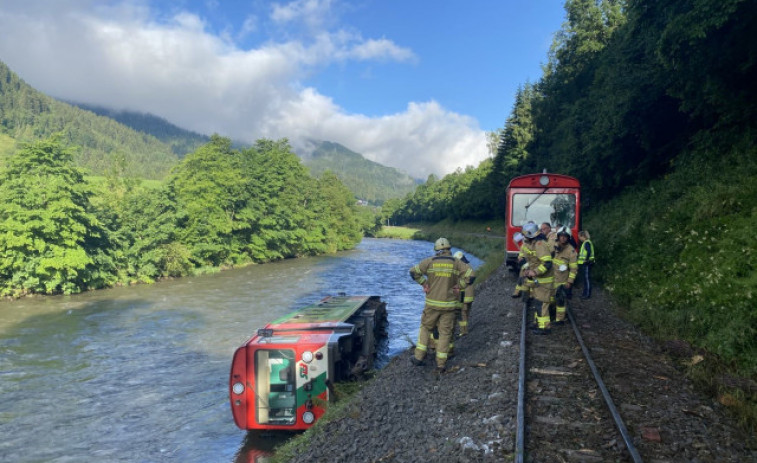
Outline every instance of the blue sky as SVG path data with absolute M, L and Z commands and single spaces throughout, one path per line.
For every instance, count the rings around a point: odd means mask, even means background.
M 33 87 L 58 98 L 156 114 L 184 128 L 208 134 L 216 133 L 243 141 L 287 137 L 300 155 L 307 155 L 310 139 L 336 141 L 372 160 L 401 169 L 420 179 L 432 174 L 440 176 L 479 162 L 489 156 L 484 132 L 501 128 L 511 109 L 517 86 L 539 80 L 553 36 L 564 19 L 563 0 L 428 1 L 424 0 L 317 0 L 269 1 L 182 0 L 170 1 L 128 0 L 2 0 L 0 8 L 0 58 Z

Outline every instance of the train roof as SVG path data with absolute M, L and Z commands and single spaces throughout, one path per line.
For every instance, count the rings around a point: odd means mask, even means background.
M 356 313 L 372 296 L 331 296 L 323 299 L 317 303 L 306 306 L 296 311 L 286 315 L 268 324 L 265 329 L 282 330 L 304 330 L 343 327 L 349 317 Z
M 520 187 L 527 188 L 566 188 L 580 188 L 580 182 L 574 177 L 561 174 L 545 173 L 535 173 L 514 177 L 509 183 L 508 188 L 516 188 Z M 547 178 L 548 182 L 545 184 L 542 182 L 542 178 Z

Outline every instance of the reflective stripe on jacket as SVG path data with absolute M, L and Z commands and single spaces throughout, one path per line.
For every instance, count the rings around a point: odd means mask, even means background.
M 455 309 L 459 300 L 459 295 L 452 290 L 456 285 L 462 292 L 475 277 L 473 270 L 470 266 L 461 261 L 454 259 L 448 252 L 427 258 L 410 269 L 410 276 L 421 285 L 428 283 L 429 289 L 425 300 L 426 306 L 443 309 Z

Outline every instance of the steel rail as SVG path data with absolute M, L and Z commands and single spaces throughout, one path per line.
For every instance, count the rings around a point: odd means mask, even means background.
M 588 364 L 593 374 L 595 379 L 601 390 L 606 403 L 621 434 L 625 444 L 632 458 L 635 463 L 642 463 L 642 459 L 635 447 L 623 421 L 619 414 L 607 389 L 595 364 L 592 359 L 579 331 L 574 317 L 570 308 L 567 308 L 568 316 L 576 337 L 581 347 Z
M 523 305 L 521 329 L 519 365 L 517 408 L 516 450 L 515 463 L 524 463 L 525 448 L 524 444 L 525 438 L 525 416 L 524 412 L 525 386 L 525 362 L 526 340 L 526 321 L 528 309 L 527 298 Z
M 602 393 L 605 401 L 634 463 L 644 463 L 634 445 L 625 425 L 617 410 L 596 366 L 584 342 L 570 308 L 567 307 L 567 314 L 575 335 L 580 345 L 587 362 Z M 528 304 L 524 302 L 522 316 L 519 363 L 518 396 L 517 406 L 515 463 L 523 463 L 525 455 L 525 379 L 526 329 L 526 321 L 528 309 Z

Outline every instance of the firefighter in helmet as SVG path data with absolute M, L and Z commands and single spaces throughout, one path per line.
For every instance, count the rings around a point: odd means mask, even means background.
M 438 324 L 439 334 L 439 339 L 436 345 L 436 353 L 437 373 L 442 373 L 446 367 L 449 345 L 452 338 L 455 323 L 457 303 L 460 291 L 465 289 L 467 285 L 473 281 L 475 275 L 471 267 L 463 262 L 455 259 L 451 254 L 451 246 L 447 238 L 439 238 L 434 245 L 436 255 L 425 259 L 410 269 L 410 276 L 418 283 L 422 285 L 425 293 L 425 305 L 421 319 L 421 324 L 412 363 L 416 365 L 423 365 L 428 348 L 430 333 Z
M 549 310 L 554 280 L 553 273 L 552 251 L 548 246 L 546 238 L 535 223 L 531 222 L 523 226 L 522 233 L 525 239 L 520 251 L 524 257 L 521 263 L 521 267 L 528 263 L 527 269 L 523 271 L 524 281 L 520 284 L 527 288 L 534 298 L 542 304 L 541 309 L 537 308 L 535 315 L 536 325 L 534 329 L 534 334 L 550 334 L 550 317 Z
M 566 315 L 567 301 L 570 296 L 571 288 L 575 280 L 578 270 L 577 257 L 577 253 L 571 242 L 571 233 L 569 227 L 563 226 L 558 229 L 556 234 L 557 240 L 554 250 L 553 262 L 554 276 L 554 299 L 556 308 L 555 315 L 555 325 L 564 325 Z
M 468 334 L 468 323 L 470 311 L 474 300 L 474 289 L 472 285 L 472 281 L 468 281 L 465 289 L 460 292 L 459 304 L 460 310 L 458 322 L 459 331 L 458 332 L 460 337 Z M 454 255 L 455 259 L 463 262 L 468 265 L 470 265 L 469 261 L 464 255 L 462 251 L 457 251 Z
M 526 298 L 530 297 L 529 290 L 525 285 L 525 278 L 524 273 L 528 268 L 528 264 L 523 250 L 522 249 L 524 239 L 524 235 L 520 232 L 516 232 L 513 236 L 513 240 L 519 251 L 517 260 L 519 272 L 518 278 L 516 281 L 516 285 L 511 297 L 518 298 L 525 292 L 526 294 Z

